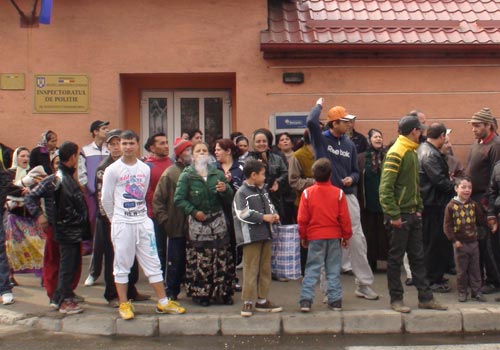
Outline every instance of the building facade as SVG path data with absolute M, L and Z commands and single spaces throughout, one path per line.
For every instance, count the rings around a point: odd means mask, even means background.
M 198 127 L 202 129 L 208 142 L 237 130 L 247 134 L 260 127 L 273 127 L 271 115 L 308 112 L 318 97 L 324 97 L 327 106 L 342 105 L 358 117 L 356 129 L 365 134 L 372 126 L 384 131 L 386 143 L 396 136 L 397 120 L 411 110 L 418 109 L 426 113 L 428 121 L 440 120 L 453 130 L 452 139 L 456 153 L 463 159 L 473 138 L 466 122 L 475 111 L 487 106 L 496 114 L 500 113 L 500 48 L 500 1 L 341 1 L 314 1 L 256 0 L 252 1 L 202 0 L 136 0 L 85 1 L 66 0 L 54 3 L 50 25 L 21 26 L 19 15 L 9 2 L 0 3 L 0 73 L 24 75 L 23 89 L 0 88 L 1 142 L 12 147 L 23 145 L 34 148 L 43 130 L 50 129 L 57 131 L 60 140 L 72 140 L 82 145 L 90 141 L 89 125 L 94 119 L 109 120 L 112 127 L 135 129 L 144 138 L 156 131 L 166 131 L 171 143 L 182 131 Z M 69 77 L 81 75 L 88 77 L 88 111 L 79 113 L 56 113 L 35 111 L 36 77 L 46 75 Z M 303 83 L 284 83 L 284 73 L 302 73 Z M 19 7 L 29 9 L 32 1 L 18 0 Z

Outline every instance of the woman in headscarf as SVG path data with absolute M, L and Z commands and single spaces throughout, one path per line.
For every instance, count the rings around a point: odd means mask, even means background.
M 271 151 L 270 147 L 272 143 L 272 135 L 268 129 L 257 129 L 253 135 L 253 150 L 246 159 L 256 159 L 261 161 L 266 164 L 266 184 L 270 197 L 271 201 L 280 217 L 280 218 L 284 217 L 282 195 L 283 191 L 288 188 L 288 168 L 283 158 L 279 155 Z
M 29 187 L 35 184 L 41 180 L 45 173 L 40 166 L 29 173 L 29 149 L 25 147 L 19 147 L 14 151 L 12 167 L 8 170 L 11 174 L 16 191 L 11 193 L 7 196 L 6 207 L 6 212 L 4 216 L 4 225 L 6 237 L 6 250 L 12 274 L 15 273 L 35 273 L 35 275 L 40 276 L 43 263 L 43 256 L 45 241 L 43 232 L 26 210 L 24 206 L 24 195 L 29 192 Z M 15 285 L 15 281 L 12 276 L 12 280 Z
M 29 167 L 33 168 L 39 165 L 42 165 L 47 175 L 51 175 L 53 172 L 51 165 L 52 161 L 56 155 L 57 145 L 57 134 L 50 130 L 46 130 L 42 135 L 40 143 L 31 151 Z
M 377 270 L 377 260 L 387 260 L 388 245 L 387 238 L 387 233 L 384 224 L 384 218 L 379 199 L 379 189 L 381 174 L 382 163 L 386 152 L 383 146 L 383 136 L 380 130 L 374 129 L 370 129 L 368 133 L 368 140 L 369 146 L 366 152 L 360 154 L 358 159 L 360 172 L 360 179 L 358 189 L 358 198 L 360 205 L 362 215 L 361 216 L 363 231 L 366 237 L 367 245 L 367 259 L 373 271 Z
M 192 297 L 193 301 L 203 306 L 208 306 L 213 302 L 229 305 L 233 304 L 233 286 L 235 274 L 233 256 L 230 246 L 230 236 L 228 232 L 226 219 L 223 210 L 224 205 L 230 206 L 233 196 L 233 191 L 229 185 L 223 172 L 210 165 L 208 147 L 204 142 L 193 145 L 193 164 L 185 168 L 179 178 L 174 198 L 175 205 L 181 208 L 188 216 L 189 234 L 186 251 L 186 289 L 188 296 Z
M 16 149 L 13 154 L 13 158 L 12 165 L 10 169 L 11 171 L 15 172 L 14 182 L 18 181 L 28 174 L 27 173 L 30 168 L 29 163 L 30 157 L 30 153 L 28 148 L 21 146 Z

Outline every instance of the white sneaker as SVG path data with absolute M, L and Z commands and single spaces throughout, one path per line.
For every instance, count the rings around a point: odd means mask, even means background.
M 355 289 L 355 294 L 357 297 L 364 298 L 368 300 L 377 300 L 380 296 L 367 285 L 360 285 Z
M 85 279 L 84 285 L 88 287 L 93 286 L 95 282 L 95 280 L 93 276 L 89 275 L 86 280 Z
M 2 301 L 3 305 L 9 305 L 14 303 L 14 298 L 13 293 L 6 293 L 2 295 Z
M 236 269 L 239 270 L 243 269 L 243 262 L 242 262 L 236 266 Z

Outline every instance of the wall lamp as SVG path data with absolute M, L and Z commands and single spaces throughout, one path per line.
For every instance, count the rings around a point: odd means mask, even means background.
M 304 82 L 304 73 L 300 72 L 291 72 L 287 73 L 283 73 L 283 83 L 290 84 L 300 84 Z

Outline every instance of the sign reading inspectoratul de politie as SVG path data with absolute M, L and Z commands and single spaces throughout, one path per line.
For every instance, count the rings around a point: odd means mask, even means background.
M 45 74 L 35 75 L 34 102 L 34 113 L 89 113 L 89 80 L 87 75 L 67 75 Z

